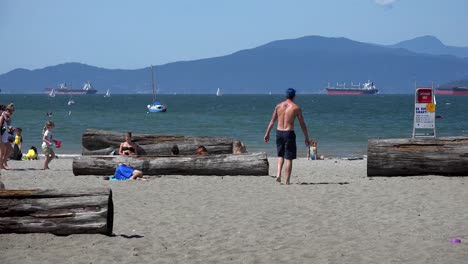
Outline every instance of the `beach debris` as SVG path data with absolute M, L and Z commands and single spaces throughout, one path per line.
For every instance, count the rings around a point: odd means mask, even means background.
M 461 243 L 461 239 L 459 238 L 453 238 L 452 240 L 451 238 L 451 243 L 456 244 Z
M 146 134 L 132 134 L 133 141 L 138 144 L 138 155 L 145 155 L 162 156 L 166 155 L 169 156 L 173 155 L 172 150 L 175 144 L 179 151 L 178 155 L 192 155 L 199 146 L 204 146 L 207 150 L 209 154 L 242 154 L 248 152 L 244 143 L 229 137 L 215 136 L 182 136 L 168 135 Z M 87 129 L 82 135 L 83 155 L 108 155 L 109 152 L 119 149 L 121 143 L 124 139 L 124 135 L 120 132 L 101 130 Z
M 114 215 L 113 210 L 112 191 L 108 188 L 89 188 L 85 189 L 66 189 L 62 190 L 50 189 L 6 190 L 0 190 L 0 208 L 7 214 L 0 214 L 0 234 L 9 233 L 51 233 L 57 235 L 84 234 L 97 234 L 112 235 Z
M 398 176 L 431 175 L 462 176 L 468 175 L 468 155 L 463 154 L 468 152 L 468 136 L 455 136 L 453 137 L 420 137 L 412 138 L 384 139 L 376 140 L 371 138 L 368 142 L 367 176 Z
M 267 176 L 269 171 L 269 165 L 266 153 L 262 152 L 250 153 L 241 155 L 227 154 L 200 156 L 190 155 L 192 156 L 140 156 L 136 157 L 116 155 L 112 156 L 107 155 L 99 156 L 82 155 L 74 158 L 73 163 L 73 171 L 74 175 L 100 175 L 107 176 L 113 174 L 119 163 L 131 164 L 135 169 L 142 170 L 145 175 L 210 175 L 221 176 L 228 175 Z

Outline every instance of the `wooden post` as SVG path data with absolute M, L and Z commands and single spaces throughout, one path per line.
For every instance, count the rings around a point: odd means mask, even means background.
M 392 139 L 372 139 L 368 141 L 367 176 L 398 176 L 423 175 L 468 176 L 468 137 L 443 137 L 439 138 Z
M 112 235 L 113 225 L 113 208 L 112 193 L 111 189 L 105 188 L 95 188 L 97 189 L 73 190 L 60 190 L 48 189 L 42 190 L 38 189 L 32 190 L 0 190 L 0 233 L 50 233 L 58 235 L 83 234 L 91 234 L 98 233 L 108 235 Z
M 115 170 L 119 163 L 124 163 L 134 168 L 142 171 L 146 175 L 242 175 L 249 175 L 253 176 L 268 175 L 268 162 L 266 153 L 248 153 L 250 154 L 233 155 L 221 154 L 223 155 L 191 156 L 173 156 L 159 157 L 141 156 L 137 157 L 121 156 L 83 156 L 75 157 L 73 161 L 73 171 L 74 175 L 105 175 L 109 176 L 114 174 Z

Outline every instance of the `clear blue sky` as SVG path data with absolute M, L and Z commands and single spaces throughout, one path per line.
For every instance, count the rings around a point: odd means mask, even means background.
M 0 74 L 16 68 L 36 69 L 67 62 L 79 62 L 106 68 L 133 69 L 183 60 L 190 60 L 225 55 L 244 49 L 251 48 L 276 40 L 315 35 L 330 37 L 345 37 L 358 41 L 382 44 L 390 44 L 424 35 L 434 35 L 447 45 L 468 47 L 468 0 L 277 0 L 137 0 L 133 1 L 109 0 L 0 0 Z

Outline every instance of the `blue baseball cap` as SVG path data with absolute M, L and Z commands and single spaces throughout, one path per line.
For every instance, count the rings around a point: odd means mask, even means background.
M 296 92 L 296 90 L 292 88 L 288 88 L 286 91 L 286 97 L 289 98 L 293 98 L 295 96 Z

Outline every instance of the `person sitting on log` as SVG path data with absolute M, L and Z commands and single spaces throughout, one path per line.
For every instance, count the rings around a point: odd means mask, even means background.
M 125 141 L 120 144 L 119 153 L 121 155 L 137 156 L 138 152 L 138 146 L 136 143 L 132 142 L 132 131 L 131 133 L 130 131 L 125 134 Z
M 208 153 L 207 149 L 203 146 L 200 146 L 196 149 L 195 154 L 195 155 L 199 155 L 204 156 L 208 155 Z

